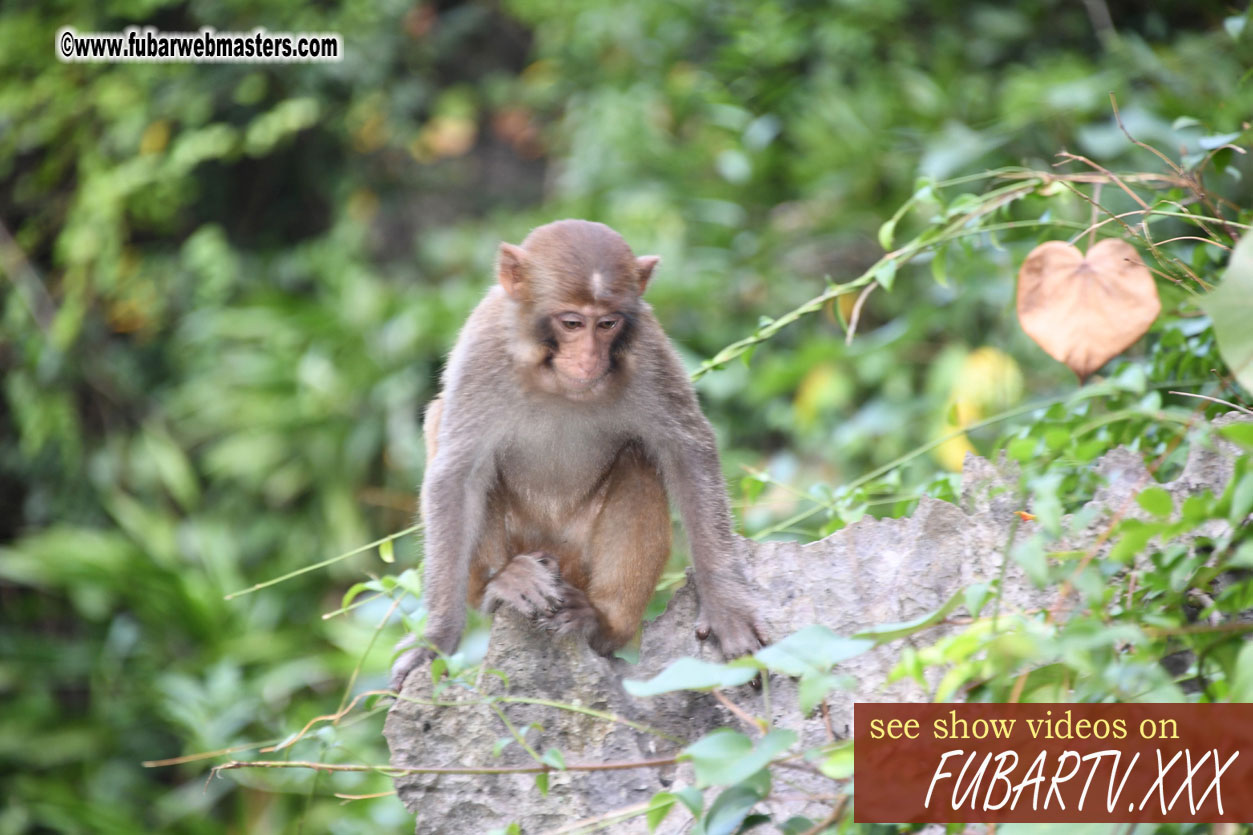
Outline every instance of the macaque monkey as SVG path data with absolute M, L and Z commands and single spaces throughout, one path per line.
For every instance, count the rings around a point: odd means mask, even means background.
M 685 371 L 642 295 L 660 258 L 634 255 L 622 237 L 604 224 L 565 219 L 535 229 L 519 246 L 501 243 L 496 268 L 498 283 L 468 317 L 443 373 L 443 391 L 427 410 L 425 429 L 428 457 L 420 501 L 425 524 L 425 588 L 427 619 L 423 642 L 410 635 L 392 670 L 391 688 L 399 690 L 408 674 L 440 652 L 453 652 L 463 632 L 466 606 L 512 606 L 552 633 L 580 636 L 601 654 L 610 654 L 633 638 L 670 551 L 669 499 L 674 499 L 687 532 L 700 605 L 697 638 L 714 636 L 727 659 L 755 651 L 765 642 L 742 570 L 745 543 L 734 534 L 714 436 Z

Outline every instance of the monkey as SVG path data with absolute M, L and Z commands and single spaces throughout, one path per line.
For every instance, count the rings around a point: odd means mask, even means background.
M 411 671 L 456 648 L 464 628 L 467 604 L 489 610 L 508 604 L 554 634 L 579 636 L 600 654 L 610 655 L 633 638 L 670 552 L 670 501 L 676 505 L 688 539 L 699 605 L 696 638 L 714 637 L 724 658 L 750 654 L 766 643 L 743 569 L 746 542 L 735 535 L 713 430 L 702 412 L 689 376 L 642 294 L 661 258 L 634 255 L 624 239 L 607 225 L 581 220 L 562 220 L 535 228 L 519 246 L 501 242 L 496 259 L 496 282 L 465 322 L 442 373 L 442 391 L 427 409 L 424 430 L 428 459 L 419 497 L 425 528 L 425 596 L 427 615 L 423 638 L 407 636 L 392 670 L 391 687 L 398 692 Z

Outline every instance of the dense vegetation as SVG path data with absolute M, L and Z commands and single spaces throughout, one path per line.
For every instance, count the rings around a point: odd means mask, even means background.
M 390 796 L 342 804 L 334 795 L 388 792 L 382 775 L 236 771 L 205 782 L 209 759 L 148 770 L 140 762 L 275 742 L 381 684 L 415 574 L 381 580 L 341 611 L 346 590 L 414 564 L 418 546 L 400 538 L 391 567 L 375 548 L 230 601 L 223 597 L 410 527 L 423 463 L 419 416 L 459 322 L 488 284 L 495 243 L 563 215 L 603 220 L 664 262 L 648 296 L 694 370 L 736 340 L 761 341 L 699 376 L 746 533 L 815 537 L 867 513 L 905 515 L 923 491 L 948 499 L 966 446 L 1016 458 L 1045 533 L 1019 555 L 1044 583 L 1070 578 L 1075 566 L 1047 551 L 1061 516 L 1092 496 L 1092 458 L 1120 443 L 1143 453 L 1162 479 L 1176 473 L 1202 418 L 1231 407 L 1168 393 L 1175 389 L 1249 405 L 1198 299 L 1221 280 L 1231 247 L 1250 222 L 1253 27 L 1222 2 L 1086 3 L 731 2 L 340 4 L 67 0 L 0 10 L 0 641 L 0 832 L 403 832 L 411 819 Z M 1159 546 L 1130 527 L 1117 532 L 1156 566 L 1135 584 L 1132 605 L 1100 591 L 1121 564 L 1081 566 L 1082 603 L 1070 623 L 1025 626 L 1011 648 L 986 635 L 905 662 L 951 668 L 942 697 L 1006 699 L 1039 690 L 1060 698 L 1253 698 L 1253 658 L 1241 631 L 1192 629 L 1253 605 L 1247 574 L 1204 608 L 1191 596 L 1225 567 L 1253 566 L 1247 529 L 1200 551 Z M 1086 240 L 1092 224 L 1144 208 L 1095 232 L 1128 237 L 1155 271 L 1164 311 L 1145 340 L 1084 387 L 1026 338 L 1013 315 L 1014 274 L 1040 240 Z M 342 63 L 310 65 L 58 64 L 52 34 L 67 22 L 85 33 L 146 23 L 164 30 L 339 31 L 348 51 Z M 383 763 L 380 712 L 359 709 L 288 750 L 293 759 Z M 1179 524 L 1247 517 L 1253 474 L 1246 454 L 1228 493 L 1179 510 Z M 1167 673 L 1161 658 L 1195 649 L 1196 665 Z

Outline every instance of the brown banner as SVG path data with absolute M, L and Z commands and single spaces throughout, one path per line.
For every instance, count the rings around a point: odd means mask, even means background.
M 951 822 L 1253 822 L 1253 704 L 857 704 L 854 711 L 855 821 L 872 823 Z

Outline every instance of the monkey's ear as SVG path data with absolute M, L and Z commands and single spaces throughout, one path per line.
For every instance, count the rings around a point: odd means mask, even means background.
M 661 260 L 660 256 L 652 255 L 641 256 L 636 259 L 637 269 L 637 275 L 639 283 L 639 291 L 642 295 L 646 288 L 654 270 Z
M 496 267 L 498 280 L 508 295 L 512 298 L 517 298 L 519 293 L 525 284 L 525 274 L 528 257 L 526 251 L 520 247 L 507 243 L 502 242 L 499 250 Z

